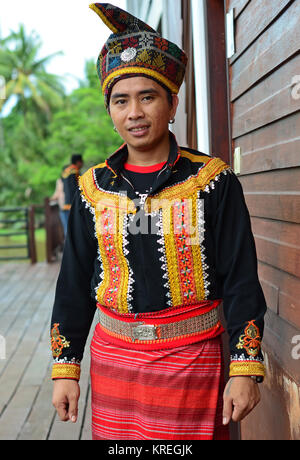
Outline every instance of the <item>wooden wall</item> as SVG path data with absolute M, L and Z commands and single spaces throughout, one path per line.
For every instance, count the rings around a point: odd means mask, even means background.
M 229 70 L 232 138 L 232 153 L 236 147 L 241 147 L 241 180 L 252 220 L 252 226 L 255 237 L 259 263 L 259 275 L 268 305 L 263 345 L 268 376 L 261 388 L 262 402 L 241 425 L 241 439 L 285 440 L 300 439 L 300 350 L 295 347 L 300 341 L 300 53 L 300 0 L 226 0 L 226 11 L 235 8 L 235 26 L 236 52 L 229 60 Z

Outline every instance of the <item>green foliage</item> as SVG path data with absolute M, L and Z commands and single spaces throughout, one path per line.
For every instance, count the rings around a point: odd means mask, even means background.
M 6 99 L 0 101 L 0 109 L 5 106 L 12 96 L 17 97 L 19 111 L 25 116 L 31 110 L 33 104 L 35 112 L 43 114 L 50 118 L 53 110 L 63 105 L 64 88 L 58 76 L 47 73 L 45 68 L 52 58 L 62 54 L 62 52 L 55 53 L 42 59 L 38 59 L 38 54 L 42 44 L 38 35 L 34 31 L 27 35 L 24 26 L 20 25 L 19 31 L 12 33 L 0 42 L 0 75 L 4 75 L 6 82 Z
M 63 166 L 69 163 L 71 154 L 78 153 L 83 154 L 85 165 L 84 169 L 101 162 L 121 145 L 121 139 L 113 130 L 112 122 L 105 109 L 95 64 L 91 61 L 86 62 L 85 71 L 86 75 L 85 80 L 78 82 L 78 89 L 67 95 L 61 83 L 62 78 L 46 72 L 46 62 L 54 56 L 37 60 L 36 55 L 41 45 L 38 37 L 34 34 L 27 36 L 22 25 L 19 31 L 0 41 L 0 72 L 7 80 L 5 105 L 14 94 L 16 103 L 9 115 L 0 117 L 0 184 L 0 206 L 16 205 L 21 206 L 31 203 L 41 204 L 45 197 L 53 195 L 56 180 L 60 175 Z

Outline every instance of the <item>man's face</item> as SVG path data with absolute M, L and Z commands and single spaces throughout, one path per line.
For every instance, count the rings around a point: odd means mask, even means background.
M 113 87 L 110 100 L 110 114 L 113 122 L 118 132 L 125 142 L 131 147 L 137 150 L 145 151 L 150 150 L 158 145 L 168 134 L 168 127 L 169 121 L 175 117 L 178 101 L 177 96 L 173 95 L 173 102 L 172 107 L 169 103 L 166 90 L 156 82 L 148 78 L 142 77 L 134 77 L 118 81 Z

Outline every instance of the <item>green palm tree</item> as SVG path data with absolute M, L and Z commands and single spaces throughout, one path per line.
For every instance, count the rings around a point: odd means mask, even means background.
M 33 109 L 38 116 L 45 116 L 49 120 L 51 116 L 52 109 L 61 107 L 64 94 L 64 88 L 60 81 L 62 77 L 47 73 L 46 66 L 52 58 L 64 54 L 61 52 L 54 53 L 41 59 L 38 58 L 38 53 L 42 45 L 39 36 L 33 32 L 26 36 L 24 25 L 20 25 L 19 31 L 15 32 L 11 32 L 9 36 L 4 39 L 0 40 L 0 73 L 6 80 L 5 93 L 6 99 L 0 99 L 0 112 L 14 94 L 17 98 L 17 104 L 18 110 L 26 117 L 27 112 Z

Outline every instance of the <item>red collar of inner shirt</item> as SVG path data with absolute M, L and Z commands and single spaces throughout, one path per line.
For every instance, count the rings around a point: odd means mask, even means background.
M 130 171 L 140 173 L 151 173 L 156 172 L 161 170 L 162 168 L 166 163 L 167 162 L 163 162 L 154 165 L 148 166 L 140 166 L 134 165 L 127 163 L 124 164 L 124 169 Z

